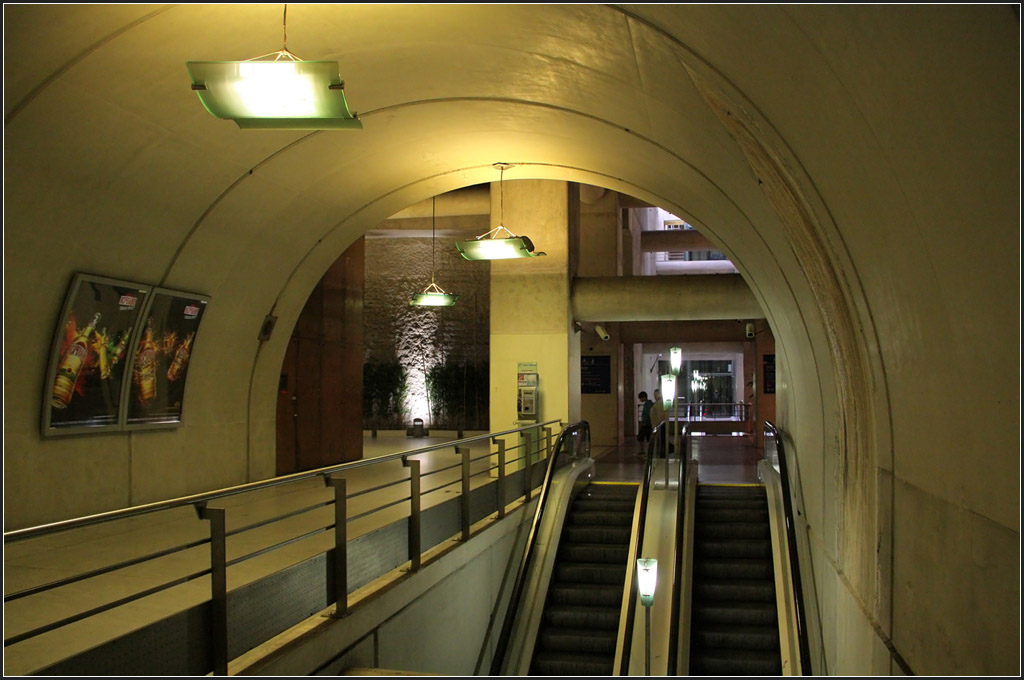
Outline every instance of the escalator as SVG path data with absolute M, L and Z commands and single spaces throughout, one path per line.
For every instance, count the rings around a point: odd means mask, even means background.
M 563 676 L 612 675 L 615 657 L 624 585 L 627 571 L 634 510 L 638 488 L 637 484 L 591 483 L 574 498 L 565 520 L 530 668 L 530 675 L 558 675 Z
M 764 486 L 721 486 L 700 484 L 697 488 L 694 522 L 692 605 L 690 627 L 690 675 L 781 675 L 782 667 L 768 501 Z

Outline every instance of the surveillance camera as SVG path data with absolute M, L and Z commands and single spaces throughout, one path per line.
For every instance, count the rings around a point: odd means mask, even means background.
M 754 323 L 746 323 L 746 338 L 751 339 L 755 338 Z
M 610 336 L 606 330 L 602 326 L 599 325 L 595 326 L 595 331 L 599 338 L 603 341 L 609 341 Z

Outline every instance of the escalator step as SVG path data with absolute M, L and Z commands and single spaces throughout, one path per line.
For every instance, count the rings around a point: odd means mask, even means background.
M 546 607 L 544 614 L 544 624 L 564 628 L 584 628 L 596 630 L 608 630 L 617 631 L 620 613 L 618 607 L 553 606 Z
M 610 511 L 627 513 L 632 514 L 635 506 L 635 499 L 613 499 L 577 498 L 573 503 L 571 507 L 571 512 L 604 511 Z
M 732 521 L 726 522 L 712 521 L 702 518 L 700 522 L 695 525 L 695 536 L 699 539 L 706 538 L 729 539 L 770 539 L 770 525 L 767 521 L 763 522 L 744 522 Z
M 694 550 L 695 560 L 731 558 L 760 559 L 770 560 L 772 556 L 770 539 L 747 539 L 743 540 L 694 538 Z
M 775 602 L 775 589 L 773 580 L 751 579 L 702 580 L 693 582 L 693 600 L 712 601 L 728 601 Z
M 573 512 L 568 515 L 566 522 L 567 525 L 576 526 L 619 526 L 631 527 L 633 518 L 632 513 L 604 512 L 591 512 Z
M 723 625 L 709 626 L 703 625 L 693 629 L 692 644 L 702 648 L 726 648 L 730 649 L 778 651 L 780 643 L 777 626 L 749 626 Z
M 540 631 L 537 643 L 541 650 L 574 654 L 590 654 L 615 655 L 617 630 L 562 629 L 553 627 L 548 627 Z
M 695 561 L 693 566 L 695 578 L 701 579 L 705 578 L 719 580 L 730 578 L 745 579 L 770 579 L 774 578 L 773 565 L 770 561 L 762 559 L 704 559 Z
M 697 498 L 735 498 L 766 497 L 766 492 L 765 487 L 761 485 L 747 486 L 736 486 L 699 484 L 697 488 Z
M 706 649 L 695 647 L 690 650 L 690 675 L 719 675 L 732 676 L 755 675 L 781 675 L 781 663 L 778 651 L 771 652 L 758 650 Z
M 562 676 L 566 677 L 587 676 L 611 676 L 614 664 L 614 655 L 580 655 L 560 654 L 548 652 L 538 652 L 533 658 L 530 675 Z
M 621 587 L 625 580 L 627 569 L 625 563 L 613 564 L 563 562 L 559 561 L 555 566 L 555 577 L 559 583 L 605 584 L 612 585 L 617 584 Z
M 777 606 L 775 602 L 756 602 L 694 601 L 692 611 L 692 619 L 694 628 L 719 624 L 742 625 L 777 625 Z
M 570 605 L 618 607 L 621 605 L 623 586 L 607 586 L 597 585 L 583 586 L 555 583 L 549 588 L 549 596 L 551 603 L 558 605 Z
M 625 544 L 589 544 L 567 543 L 563 541 L 559 551 L 559 561 L 576 562 L 611 563 L 625 565 L 628 559 L 629 546 Z
M 707 507 L 700 505 L 700 510 L 702 521 L 721 522 L 739 521 L 762 522 L 769 522 L 769 515 L 765 502 L 750 502 L 748 507 L 734 503 L 724 503 L 720 506 Z
M 603 526 L 580 526 L 566 525 L 563 531 L 562 538 L 563 542 L 567 540 L 573 543 L 584 543 L 595 544 L 599 543 L 622 544 L 628 545 L 631 535 L 631 527 Z

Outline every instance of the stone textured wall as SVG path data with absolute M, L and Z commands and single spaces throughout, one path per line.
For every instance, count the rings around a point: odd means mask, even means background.
M 436 283 L 446 292 L 461 295 L 454 307 L 421 307 L 409 305 L 409 297 L 422 291 L 431 281 L 432 241 L 430 237 L 374 238 L 366 238 L 366 258 L 364 312 L 364 360 L 379 362 L 400 362 L 407 372 L 407 387 L 402 416 L 404 426 L 411 426 L 413 418 L 421 418 L 428 427 L 433 425 L 427 395 L 425 376 L 430 368 L 445 360 L 486 366 L 489 356 L 489 297 L 490 263 L 468 261 L 462 258 L 455 247 L 455 239 L 438 237 L 433 252 Z M 467 422 L 467 429 L 487 428 L 485 407 L 482 422 Z

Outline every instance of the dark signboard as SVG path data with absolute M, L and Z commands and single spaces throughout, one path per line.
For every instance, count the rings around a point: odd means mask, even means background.
M 775 394 L 776 387 L 775 368 L 775 354 L 765 354 L 763 358 L 763 394 Z
M 581 357 L 581 394 L 611 394 L 611 355 L 597 355 Z

